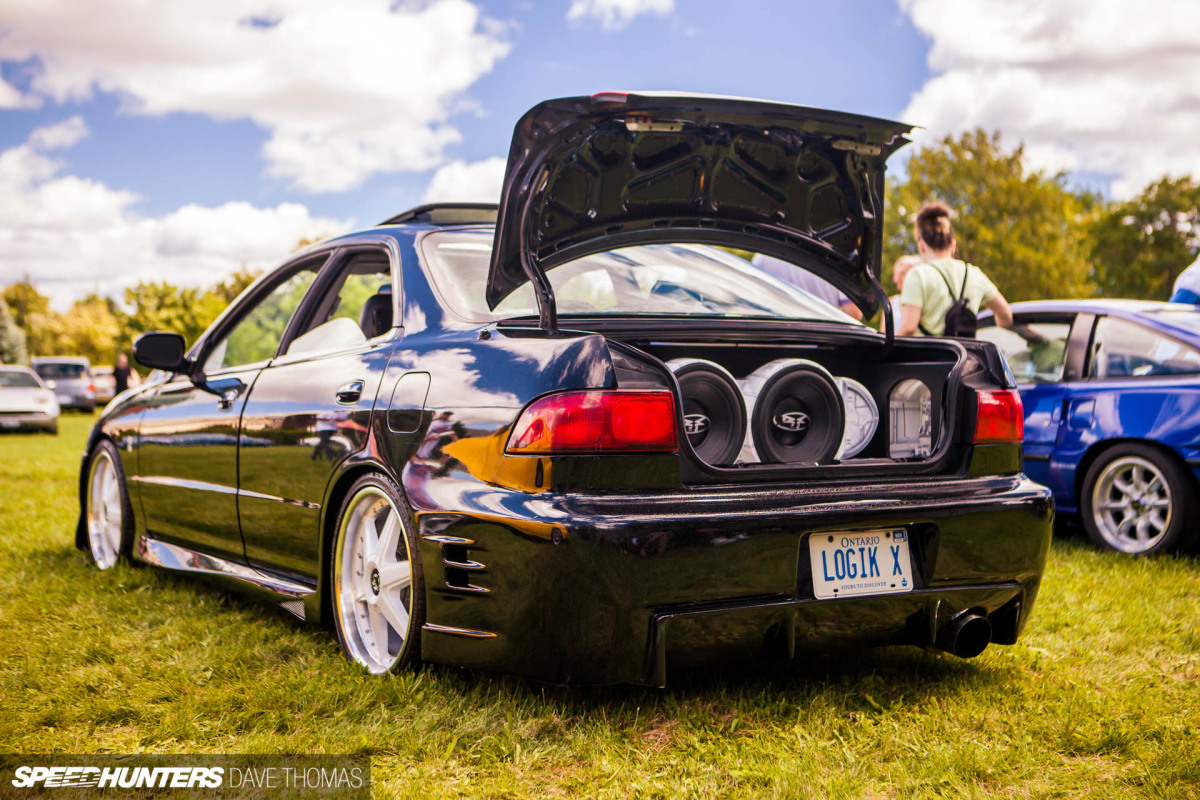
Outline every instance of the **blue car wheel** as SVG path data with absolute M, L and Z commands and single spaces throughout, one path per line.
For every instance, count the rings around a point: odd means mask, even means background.
M 1110 449 L 1090 467 L 1085 478 L 1080 508 L 1086 530 L 1094 543 L 1099 547 L 1139 555 L 1146 555 L 1186 548 L 1194 542 L 1200 521 L 1196 519 L 1195 489 L 1189 477 L 1176 463 L 1154 448 L 1137 444 L 1126 444 Z

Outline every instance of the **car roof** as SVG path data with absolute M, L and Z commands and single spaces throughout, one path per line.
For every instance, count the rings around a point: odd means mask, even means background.
M 1092 298 L 1088 299 L 1058 299 L 1014 302 L 1010 305 L 1014 313 L 1021 312 L 1061 311 L 1103 313 L 1123 313 L 1130 314 L 1177 309 L 1182 305 L 1159 301 L 1124 299 Z
M 36 375 L 30 368 L 20 365 L 10 365 L 0 364 L 0 371 L 9 371 L 30 373 Z
M 90 365 L 90 360 L 86 357 L 53 356 L 47 357 L 43 356 L 41 357 L 34 357 L 30 360 L 35 364 L 50 363 L 66 363 Z
M 1177 318 L 1180 312 L 1200 313 L 1200 306 L 1186 304 L 1143 300 L 1094 298 L 1027 301 L 1012 303 L 1010 307 L 1014 314 L 1088 313 L 1134 319 L 1164 332 L 1194 340 L 1200 340 L 1200 332 L 1193 326 L 1184 324 Z M 980 321 L 991 320 L 991 311 L 980 313 Z

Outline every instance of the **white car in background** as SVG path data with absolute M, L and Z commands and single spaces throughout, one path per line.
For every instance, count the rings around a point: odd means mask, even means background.
M 32 370 L 25 367 L 0 365 L 0 431 L 27 429 L 40 429 L 56 435 L 60 408 L 53 391 L 47 388 L 39 376 Z

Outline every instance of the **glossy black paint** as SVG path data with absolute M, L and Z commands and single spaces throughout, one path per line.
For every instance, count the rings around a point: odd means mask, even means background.
M 134 340 L 133 349 L 135 359 L 148 368 L 174 371 L 179 367 L 185 355 L 186 345 L 184 338 L 176 333 L 155 331 L 141 334 Z
M 147 535 L 180 545 L 191 546 L 214 555 L 240 560 L 244 558 L 238 520 L 238 421 L 247 396 L 244 391 L 227 407 L 221 399 L 184 377 L 151 388 L 143 393 L 145 405 L 135 443 L 137 462 L 133 472 L 126 468 L 127 480 L 139 486 L 135 514 L 140 506 Z M 220 377 L 252 384 L 259 370 L 255 367 L 224 372 Z
M 259 569 L 288 573 L 316 585 L 320 562 L 320 513 L 333 467 L 366 447 L 370 418 L 381 376 L 389 356 L 389 343 L 380 343 L 361 349 L 303 357 L 281 357 L 260 372 L 242 415 L 239 447 L 241 532 L 248 562 Z M 361 391 L 346 403 L 338 398 L 339 389 L 361 381 Z

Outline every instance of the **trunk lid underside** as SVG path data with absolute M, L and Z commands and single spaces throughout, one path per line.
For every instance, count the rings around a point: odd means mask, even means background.
M 869 315 L 886 299 L 879 282 L 885 160 L 904 143 L 911 126 L 852 114 L 733 98 L 611 94 L 543 102 L 527 113 L 516 126 L 506 174 L 488 280 L 487 299 L 491 307 L 529 280 L 538 295 L 544 328 L 555 325 L 554 297 L 545 270 L 592 253 L 653 242 L 699 242 L 741 247 L 796 262 L 838 287 Z

